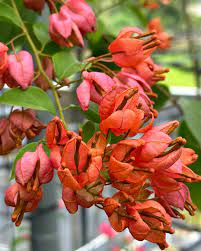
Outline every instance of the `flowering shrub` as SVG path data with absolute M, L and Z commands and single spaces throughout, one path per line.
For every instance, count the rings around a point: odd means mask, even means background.
M 153 126 L 158 115 L 154 101 L 157 97 L 152 88 L 160 81 L 165 80 L 165 74 L 170 70 L 157 65 L 151 58 L 152 53 L 159 48 L 166 49 L 170 47 L 171 38 L 163 29 L 158 18 L 151 20 L 144 32 L 137 27 L 127 27 L 121 30 L 116 38 L 108 45 L 108 53 L 95 57 L 90 57 L 81 62 L 77 61 L 71 53 L 65 48 L 76 46 L 84 47 L 84 38 L 87 34 L 95 31 L 96 18 L 92 9 L 85 0 L 72 0 L 62 1 L 44 0 L 38 1 L 24 0 L 24 6 L 28 9 L 41 13 L 45 7 L 49 7 L 49 28 L 43 28 L 43 23 L 33 24 L 34 35 L 30 31 L 20 12 L 20 8 L 15 0 L 11 0 L 11 4 L 0 3 L 8 12 L 7 18 L 12 17 L 12 21 L 22 32 L 13 37 L 7 44 L 0 42 L 0 85 L 2 89 L 5 84 L 11 89 L 4 92 L 0 98 L 0 103 L 25 107 L 29 109 L 12 109 L 9 117 L 0 119 L 0 155 L 7 154 L 16 148 L 21 148 L 23 138 L 32 139 L 42 131 L 46 129 L 46 137 L 38 142 L 32 143 L 27 145 L 19 151 L 13 166 L 12 175 L 16 182 L 5 191 L 5 203 L 14 208 L 11 218 L 17 227 L 21 224 L 24 213 L 33 211 L 41 200 L 43 192 L 43 185 L 52 181 L 55 169 L 62 185 L 62 198 L 67 210 L 72 214 L 76 213 L 79 207 L 88 208 L 94 206 L 104 210 L 114 230 L 120 232 L 128 228 L 133 237 L 138 240 L 147 240 L 157 244 L 162 249 L 167 248 L 166 233 L 173 234 L 172 223 L 172 218 L 184 219 L 183 210 L 187 210 L 190 215 L 194 215 L 196 208 L 191 199 L 189 190 L 185 183 L 201 182 L 201 177 L 193 172 L 188 166 L 195 162 L 198 156 L 191 148 L 185 148 L 186 141 L 183 137 L 172 138 L 171 134 L 179 125 L 179 121 L 171 121 L 157 126 Z M 97 125 L 92 135 L 89 128 L 81 129 L 77 132 L 70 131 L 65 120 L 59 97 L 59 89 L 64 86 L 68 86 L 79 83 L 76 92 L 81 109 L 88 119 L 94 121 Z M 55 117 L 46 125 L 37 119 L 35 113 L 32 109 L 43 110 L 52 113 Z M 31 52 L 23 50 L 16 51 L 14 42 L 23 36 L 28 43 Z M 116 189 L 116 193 L 111 197 L 103 197 L 103 189 L 109 185 Z M 52 90 L 58 112 L 56 117 L 56 110 L 50 98 L 44 91 Z M 53 43 L 59 51 L 51 54 L 46 47 L 47 43 Z M 114 234 L 108 226 L 102 225 L 101 231 L 113 236 Z M 145 7 L 156 8 L 157 1 L 145 1 Z M 81 78 L 72 80 L 68 77 L 81 71 Z M 98 112 L 91 110 L 90 103 L 95 103 L 98 108 Z M 117 70 L 113 70 L 110 65 L 115 65 Z M 170 1 L 160 1 L 166 4 Z

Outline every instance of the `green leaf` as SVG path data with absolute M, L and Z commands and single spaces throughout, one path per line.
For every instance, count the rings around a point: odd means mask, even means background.
M 111 138 L 110 142 L 111 144 L 115 144 L 122 140 L 123 139 L 123 135 L 117 136 L 113 133 L 111 133 Z
M 47 24 L 43 22 L 38 22 L 34 24 L 33 27 L 34 32 L 38 40 L 41 44 L 43 46 L 47 44 L 50 40 L 50 39 L 48 31 L 48 24 Z
M 169 89 L 166 85 L 158 84 L 152 87 L 153 92 L 157 94 L 159 96 L 155 99 L 154 100 L 155 104 L 154 107 L 156 110 L 160 110 L 166 103 L 169 99 L 171 94 L 170 93 Z
M 191 148 L 199 155 L 199 159 L 196 162 L 191 165 L 190 166 L 191 169 L 196 173 L 200 175 L 201 175 L 201 152 L 201 147 L 189 128 L 186 121 L 183 121 L 180 125 L 178 134 L 183 137 L 186 138 L 187 142 L 188 143 L 184 146 L 187 147 Z M 189 183 L 187 184 L 189 188 L 191 193 L 192 200 L 198 207 L 200 211 L 201 209 L 201 200 L 199 191 L 201 190 L 201 183 Z
M 45 92 L 41 89 L 37 87 L 29 87 L 29 88 L 25 90 L 25 91 L 19 88 L 13 88 L 6 91 L 0 96 L 0 103 L 2 104 L 6 104 L 14 106 L 21 106 L 23 107 L 30 108 L 38 110 L 48 111 L 54 115 L 56 115 L 55 107 L 47 93 Z
M 24 146 L 24 147 L 19 150 L 12 165 L 12 167 L 10 179 L 11 180 L 15 178 L 15 174 L 16 164 L 19 159 L 22 158 L 25 152 L 33 152 L 35 151 L 38 144 L 38 142 L 34 142 L 29 144 L 28 144 Z
M 107 170 L 103 170 L 105 171 L 101 171 L 100 173 L 104 178 L 106 181 L 112 181 L 110 180 L 109 171 Z
M 82 130 L 83 128 L 83 140 L 84 142 L 88 142 L 89 140 L 90 139 L 91 139 L 94 134 L 96 130 L 95 125 L 92 121 L 88 121 L 83 125 Z
M 110 130 L 109 129 L 109 133 L 107 137 L 107 143 L 110 144 L 115 144 L 122 140 L 124 136 L 124 135 L 117 136 Z
M 62 80 L 63 79 L 72 75 L 78 72 L 83 70 L 87 65 L 89 63 L 83 63 L 78 61 L 74 55 L 69 51 L 71 50 L 66 50 L 57 53 L 53 55 L 53 59 L 54 67 L 57 77 Z
M 0 17 L 3 17 L 7 19 L 14 24 L 20 27 L 21 27 L 21 23 L 20 19 L 16 14 L 13 8 L 6 4 L 1 1 L 0 2 Z
M 188 127 L 192 134 L 200 145 L 201 145 L 201 132 L 200 128 L 201 108 L 201 101 L 199 100 L 183 98 L 182 97 L 179 101 L 179 103 L 182 109 L 184 116 L 184 118 L 186 122 Z
M 47 145 L 48 144 L 44 144 L 43 142 L 43 149 L 48 156 L 49 158 L 50 156 L 50 150 Z
M 70 105 L 63 110 L 71 109 L 75 109 L 81 111 L 82 113 L 87 119 L 92 121 L 96 123 L 100 123 L 100 118 L 98 112 L 95 111 L 89 108 L 86 112 L 83 111 L 80 106 L 72 104 L 73 105 Z
M 132 12 L 133 12 L 136 17 L 137 15 L 138 20 L 140 21 L 142 26 L 146 27 L 148 22 L 148 20 L 145 14 L 143 13 L 142 8 L 139 7 L 139 6 L 132 3 L 129 7 Z

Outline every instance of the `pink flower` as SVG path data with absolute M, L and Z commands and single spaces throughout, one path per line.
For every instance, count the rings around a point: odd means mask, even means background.
M 83 34 L 84 34 L 87 32 L 93 32 L 95 29 L 96 22 L 96 18 L 94 13 L 92 9 L 87 3 L 85 0 L 67 0 L 65 4 L 62 8 L 68 13 L 73 21 L 78 27 Z
M 162 66 L 155 64 L 151 58 L 147 58 L 145 61 L 140 64 L 138 64 L 135 68 L 136 73 L 140 76 L 151 86 L 152 86 L 159 81 L 165 80 L 166 76 L 163 74 L 169 72 L 169 69 L 167 68 L 163 68 Z
M 5 72 L 6 68 L 7 70 L 8 62 L 8 58 L 7 54 L 8 48 L 7 46 L 0 42 L 0 75 Z
M 150 130 L 143 135 L 141 139 L 145 141 L 145 144 L 135 152 L 135 162 L 138 166 L 150 168 L 157 170 L 161 168 L 166 169 L 173 165 L 180 157 L 182 152 L 181 147 L 187 142 L 182 138 L 180 137 L 173 141 L 169 135 L 180 123 L 177 121 L 171 121 L 171 122 L 155 127 Z M 167 148 L 172 147 L 172 150 Z
M 41 184 L 49 183 L 52 180 L 53 176 L 53 168 L 52 164 L 44 150 L 42 144 L 41 144 L 37 147 L 35 152 L 26 152 L 21 159 L 17 161 L 16 168 L 16 181 L 20 184 L 27 187 L 28 192 L 32 190 L 37 192 Z
M 102 222 L 99 227 L 99 232 L 106 235 L 106 236 L 110 238 L 114 238 L 117 233 L 116 232 L 111 226 L 111 225 L 106 222 Z
M 53 41 L 61 46 L 68 47 L 72 47 L 73 45 L 77 45 L 83 47 L 84 47 L 84 44 L 82 36 L 77 26 L 72 20 L 70 16 L 65 10 L 62 6 L 60 13 L 53 14 L 48 18 L 50 18 L 49 33 Z
M 124 71 L 125 69 L 127 70 L 128 68 L 123 68 L 123 70 L 116 75 L 114 79 L 117 85 L 117 86 L 123 90 L 125 90 L 130 87 L 133 88 L 137 87 L 139 91 L 140 96 L 139 97 L 139 103 L 141 104 L 141 108 L 145 113 L 147 115 L 154 110 L 153 107 L 154 102 L 149 99 L 148 95 L 154 95 L 150 87 L 143 78 L 142 78 L 135 73 L 133 72 L 131 73 Z
M 83 81 L 77 89 L 77 96 L 80 103 L 81 107 L 84 111 L 88 110 L 88 108 L 90 100 L 98 104 L 100 104 L 101 101 L 104 95 L 109 91 L 115 86 L 115 82 L 109 76 L 104 73 L 98 72 L 90 72 L 84 71 L 82 75 L 83 75 L 84 80 Z
M 10 87 L 15 87 L 19 86 L 23 89 L 29 88 L 27 87 L 31 85 L 34 75 L 34 66 L 32 57 L 30 53 L 26 51 L 20 51 L 19 53 L 11 55 L 9 55 L 8 60 L 8 69 L 4 76 L 6 84 Z

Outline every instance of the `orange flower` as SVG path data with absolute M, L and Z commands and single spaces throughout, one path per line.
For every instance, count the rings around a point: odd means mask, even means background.
M 163 27 L 162 27 L 160 18 L 158 17 L 157 17 L 153 19 L 149 22 L 148 27 L 148 29 L 151 33 L 151 31 L 155 31 L 158 39 L 160 42 L 159 46 L 157 46 L 161 49 L 167 49 L 171 47 L 171 45 L 172 37 L 165 32 Z
M 154 32 L 146 33 L 148 34 L 143 34 L 138 28 L 132 27 L 128 27 L 121 30 L 117 38 L 110 44 L 108 48 L 112 55 L 113 60 L 118 66 L 123 67 L 134 67 L 138 64 L 142 62 L 148 57 L 152 54 L 152 52 L 156 49 L 160 42 L 154 34 Z M 143 37 L 151 37 L 144 40 L 141 38 L 145 38 Z
M 130 88 L 125 91 L 118 94 L 118 90 L 114 89 L 106 94 L 102 100 L 100 104 L 99 110 L 100 116 L 102 120 L 100 124 L 100 128 L 103 133 L 107 134 L 110 129 L 114 134 L 118 136 L 124 133 L 130 136 L 134 136 L 138 132 L 139 128 L 143 125 L 144 113 L 142 110 L 137 108 L 139 100 L 139 94 L 137 88 Z
M 106 144 L 106 140 L 101 133 L 96 133 L 93 137 L 89 142 L 88 145 L 83 142 L 81 136 L 76 136 L 67 142 L 62 152 L 61 166 L 58 170 L 58 175 L 60 179 L 64 186 L 69 188 L 75 191 L 83 188 L 87 185 L 91 184 L 96 181 L 99 177 L 102 166 L 102 157 Z
M 127 209 L 128 214 L 135 218 L 133 219 L 129 219 L 129 225 L 128 227 L 130 232 L 134 238 L 141 241 L 143 240 L 147 240 L 154 243 L 158 244 L 161 249 L 164 249 L 168 247 L 168 245 L 166 241 L 166 233 L 174 234 L 174 230 L 171 227 L 171 220 L 170 216 L 166 213 L 165 209 L 158 203 L 156 201 L 150 200 L 145 202 L 137 204 L 133 206 L 128 206 Z

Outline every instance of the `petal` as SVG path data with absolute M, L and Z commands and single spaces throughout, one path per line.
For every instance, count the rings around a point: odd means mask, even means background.
M 28 183 L 28 181 L 32 179 L 36 166 L 36 164 L 38 160 L 38 156 L 37 152 L 26 152 L 21 159 L 17 161 L 15 174 L 16 180 L 16 181 L 24 186 L 24 185 Z
M 49 183 L 52 179 L 54 174 L 54 170 L 51 162 L 49 158 L 43 149 L 43 145 L 41 143 L 37 148 L 38 157 L 40 161 L 39 178 L 40 185 L 41 184 Z
M 99 86 L 106 92 L 110 91 L 115 85 L 114 81 L 113 80 L 113 79 L 104 73 L 100 72 L 90 72 L 84 71 L 82 75 L 83 75 L 84 79 L 86 79 L 90 81 L 93 81 Z
M 115 112 L 110 116 L 106 119 L 101 122 L 100 127 L 100 128 L 103 132 L 103 133 L 107 134 L 108 130 L 111 129 L 111 130 L 116 136 L 120 136 L 123 133 L 127 133 L 129 130 L 129 136 L 133 136 L 136 134 L 142 123 L 142 120 L 144 116 L 144 114 L 142 110 L 136 109 L 135 111 L 129 110 L 128 109 L 124 111 L 117 111 Z
M 61 151 L 59 146 L 55 146 L 55 147 L 51 149 L 50 155 L 50 159 L 54 168 L 57 169 L 61 168 Z
M 108 48 L 112 54 L 113 61 L 119 66 L 122 67 L 134 67 L 138 64 L 145 60 L 148 56 L 149 55 L 145 55 L 143 49 L 143 42 L 142 40 L 126 38 L 118 38 L 112 42 Z
M 58 176 L 61 182 L 64 186 L 65 187 L 67 187 L 75 191 L 81 189 L 81 187 L 77 181 L 76 180 L 71 173 L 69 169 L 67 169 L 59 168 L 58 171 Z
M 150 228 L 142 219 L 136 210 L 134 209 L 135 210 L 130 210 L 129 214 L 134 217 L 135 217 L 136 220 L 130 220 L 129 223 L 129 227 L 128 227 L 131 234 L 135 239 L 139 241 L 143 241 L 147 236 L 151 229 Z
M 70 16 L 65 14 L 64 16 L 64 12 L 61 11 L 60 13 L 50 15 L 50 26 L 52 26 L 55 33 L 59 34 L 61 36 L 66 39 L 71 35 L 72 31 L 72 22 Z
M 75 193 L 74 192 L 74 191 L 69 188 L 65 187 L 63 187 L 62 194 L 62 198 L 66 207 L 66 209 L 70 212 L 68 213 L 75 214 L 77 212 L 78 208 L 78 206 Z
M 175 151 L 170 153 L 165 156 L 157 158 L 155 158 L 152 160 L 148 162 L 139 162 L 138 165 L 142 167 L 152 168 L 156 170 L 162 169 L 166 169 L 170 167 L 180 158 L 182 149 L 179 149 Z
M 117 94 L 117 92 L 114 88 L 113 90 L 109 91 L 103 98 L 100 104 L 99 109 L 99 113 L 102 120 L 103 120 L 109 117 L 112 113 L 114 109 L 115 105 L 115 98 Z
M 198 156 L 193 149 L 187 148 L 182 148 L 181 160 L 183 164 L 187 166 L 190 165 L 195 162 L 198 158 Z
M 9 187 L 5 190 L 5 202 L 7 206 L 10 206 L 14 207 L 16 206 L 18 191 L 19 191 L 19 187 L 17 183 L 15 183 Z
M 88 176 L 88 180 L 89 184 L 96 181 L 100 175 L 100 171 L 102 167 L 102 159 L 99 155 L 98 157 L 93 157 L 91 160 L 90 166 L 88 167 L 87 172 Z
M 65 11 L 70 15 L 72 19 L 76 24 L 82 32 L 93 32 L 95 27 L 96 21 L 95 15 L 92 9 L 85 1 L 79 0 L 69 0 L 67 1 L 66 2 L 66 6 Z M 63 6 L 62 8 L 64 8 Z
M 158 156 L 164 152 L 167 149 L 169 145 L 172 140 L 168 135 L 162 132 L 153 130 L 151 130 L 149 131 L 143 135 L 142 139 L 146 142 L 142 148 L 141 152 L 140 153 L 140 159 L 143 161 L 148 161 Z
M 90 81 L 86 80 L 84 80 L 77 89 L 76 91 L 79 102 L 81 107 L 84 111 L 88 110 L 88 108 L 90 100 L 90 85 L 91 87 Z
M 25 89 L 30 85 L 33 79 L 34 75 L 34 68 L 32 56 L 29 52 L 25 51 L 22 51 L 15 55 L 9 55 L 8 60 L 9 73 L 22 88 Z
M 77 200 L 79 205 L 80 205 L 85 208 L 88 208 L 92 206 L 94 202 L 94 198 L 92 194 L 90 193 L 85 189 L 82 189 L 76 192 L 76 194 Z
M 122 232 L 127 226 L 127 219 L 124 217 L 119 216 L 118 214 L 114 212 L 109 218 L 110 223 L 115 231 L 118 232 Z
M 121 205 L 118 201 L 112 198 L 106 198 L 104 201 L 104 210 L 108 216 L 111 216 L 113 214 L 114 210 L 120 207 Z
M 111 156 L 109 164 L 109 175 L 112 177 L 110 178 L 116 180 L 121 181 L 125 181 L 127 178 L 131 173 L 133 169 L 133 166 L 127 163 L 123 163 L 118 161 L 112 156 Z

